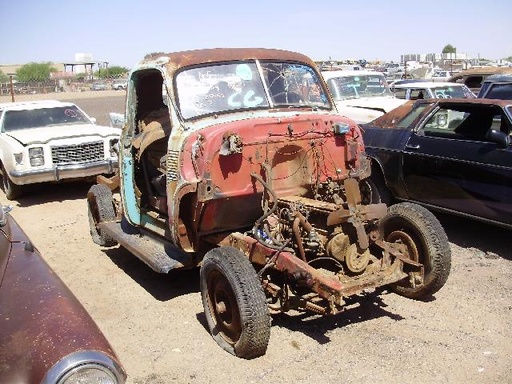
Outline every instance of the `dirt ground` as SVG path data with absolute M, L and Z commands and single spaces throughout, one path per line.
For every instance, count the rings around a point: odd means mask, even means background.
M 172 272 L 168 275 L 159 275 L 122 248 L 101 248 L 93 243 L 89 234 L 85 196 L 90 183 L 69 183 L 60 185 L 43 185 L 33 189 L 32 194 L 12 203 L 0 192 L 0 202 L 13 205 L 12 213 L 50 264 L 85 306 L 110 341 L 127 370 L 129 384 L 204 383 L 440 383 L 512 383 L 512 259 L 510 231 L 449 217 L 440 217 L 451 241 L 453 267 L 447 283 L 430 302 L 413 301 L 381 289 L 357 298 L 344 312 L 332 317 L 309 316 L 293 313 L 274 316 L 269 347 L 265 356 L 249 361 L 236 358 L 223 351 L 209 335 L 200 298 L 197 270 Z
M 464 383 L 493 384 L 512 383 L 512 231 L 445 216 L 439 216 L 450 240 L 452 255 L 452 270 L 447 283 L 429 303 L 410 300 L 384 290 L 375 291 L 354 299 L 343 313 L 328 318 L 292 313 L 273 316 L 270 344 L 265 356 L 249 361 L 236 358 L 223 351 L 209 335 L 200 298 L 198 270 L 176 271 L 160 276 L 122 248 L 101 248 L 93 243 L 89 234 L 85 197 L 90 183 L 67 183 L 59 185 L 43 185 L 32 188 L 31 194 L 11 203 L 0 190 L 0 203 L 13 205 L 12 215 L 21 225 L 48 262 L 84 305 L 113 345 L 128 373 L 128 384 L 207 383 L 324 383 L 328 384 L 375 383 Z M 80 94 L 75 102 L 102 124 L 108 124 L 107 111 L 123 112 L 124 93 L 109 91 L 104 98 L 95 100 Z

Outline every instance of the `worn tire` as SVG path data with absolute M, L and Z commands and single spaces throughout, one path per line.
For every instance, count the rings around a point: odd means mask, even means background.
M 380 227 L 385 241 L 400 242 L 406 244 L 414 260 L 424 265 L 424 283 L 414 289 L 407 278 L 390 286 L 392 290 L 403 296 L 415 299 L 426 299 L 443 287 L 449 275 L 451 266 L 451 252 L 447 236 L 439 221 L 430 211 L 423 207 L 412 203 L 401 203 L 390 206 L 387 215 L 380 220 Z
M 113 221 L 116 217 L 116 213 L 111 190 L 106 186 L 102 184 L 96 184 L 91 187 L 87 193 L 88 213 L 90 232 L 92 238 L 95 243 L 102 246 L 112 246 L 117 245 L 117 241 L 107 234 L 102 232 L 97 226 L 98 223 L 105 221 Z
M 7 172 L 3 166 L 2 167 L 1 169 L 2 173 L 2 187 L 4 191 L 5 195 L 8 200 L 12 200 L 16 199 L 22 195 L 24 191 L 24 190 L 23 186 L 18 185 L 13 182 L 9 177 Z
M 209 251 L 204 257 L 200 272 L 200 286 L 203 305 L 208 325 L 213 338 L 224 350 L 238 357 L 249 359 L 264 355 L 266 351 L 270 337 L 270 316 L 262 287 L 255 270 L 248 259 L 238 250 L 232 247 L 220 247 Z

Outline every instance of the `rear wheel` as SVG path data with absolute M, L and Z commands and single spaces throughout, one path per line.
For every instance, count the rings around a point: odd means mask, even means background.
M 447 236 L 439 221 L 429 210 L 416 204 L 408 203 L 401 203 L 390 206 L 388 212 L 380 221 L 380 228 L 386 241 L 393 243 L 400 243 L 406 246 L 411 259 L 424 265 L 424 279 L 422 284 L 413 284 L 409 279 L 405 279 L 392 285 L 390 289 L 403 296 L 416 299 L 423 299 L 429 297 L 443 287 L 447 280 L 451 266 L 451 252 Z
M 98 223 L 105 221 L 113 221 L 116 217 L 116 213 L 113 201 L 112 191 L 105 185 L 101 184 L 96 184 L 91 187 L 87 193 L 88 213 L 90 232 L 92 238 L 95 243 L 102 246 L 112 246 L 117 245 L 117 241 L 107 234 L 101 231 L 98 227 Z
M 256 272 L 248 259 L 237 249 L 230 247 L 220 247 L 209 251 L 204 257 L 200 273 L 200 283 L 203 306 L 210 331 L 215 341 L 226 351 L 238 357 L 249 359 L 264 355 L 267 348 L 270 336 L 270 317 L 265 296 Z
M 24 190 L 22 186 L 15 184 L 10 178 L 5 168 L 2 165 L 2 186 L 7 199 L 9 200 L 13 200 L 21 196 L 22 195 Z

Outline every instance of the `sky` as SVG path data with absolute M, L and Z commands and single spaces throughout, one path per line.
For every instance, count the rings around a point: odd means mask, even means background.
M 447 43 L 469 56 L 494 60 L 512 56 L 512 0 L 432 0 L 422 1 L 386 0 L 347 1 L 341 0 L 269 0 L 245 1 L 221 0 L 148 0 L 144 1 L 128 0 L 0 0 L 0 64 L 11 65 L 33 62 L 73 63 L 77 53 L 92 54 L 92 60 L 109 62 L 108 66 L 121 66 L 130 68 L 147 54 L 155 52 L 171 52 L 202 48 L 237 47 L 277 48 L 300 52 L 318 61 L 354 59 L 377 60 L 399 62 L 401 54 L 422 53 L 440 53 Z

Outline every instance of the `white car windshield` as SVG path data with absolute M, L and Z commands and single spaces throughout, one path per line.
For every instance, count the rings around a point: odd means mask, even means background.
M 75 124 L 92 124 L 89 118 L 75 106 L 66 106 L 64 107 L 41 108 L 26 110 L 9 110 L 5 112 L 3 124 L 3 131 L 10 131 L 49 126 Z
M 335 100 L 341 100 L 365 97 L 370 97 L 393 96 L 385 78 L 381 73 L 375 73 L 377 74 L 365 75 L 355 75 L 335 77 L 327 80 L 327 84 Z
M 176 85 L 180 110 L 183 117 L 187 119 L 209 114 L 215 114 L 238 110 L 265 109 L 279 107 L 291 108 L 293 107 L 332 108 L 329 99 L 315 71 L 310 67 L 303 64 L 268 61 L 245 61 L 234 63 L 198 67 L 180 72 L 176 77 Z
M 434 93 L 435 98 L 441 98 L 439 99 L 448 98 L 475 98 L 475 96 L 470 89 L 465 86 L 444 86 L 442 87 L 437 87 L 432 89 L 433 95 Z

